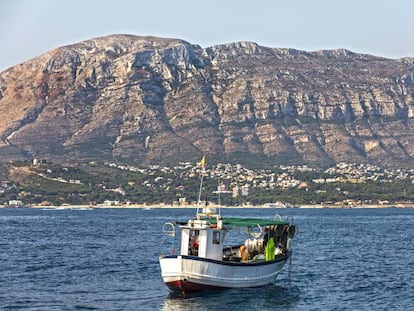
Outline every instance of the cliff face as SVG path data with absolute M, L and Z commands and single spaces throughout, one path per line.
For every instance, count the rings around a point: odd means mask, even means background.
M 0 159 L 33 158 L 47 159 L 59 162 L 93 160 L 114 160 L 135 164 L 166 163 L 198 159 L 201 154 L 250 157 L 250 160 L 267 158 L 276 161 L 329 165 L 335 162 L 370 162 L 382 165 L 414 166 L 414 59 L 392 60 L 340 50 L 312 52 L 262 47 L 250 42 L 242 42 L 203 48 L 180 40 L 122 35 L 112 35 L 56 49 L 0 73 Z

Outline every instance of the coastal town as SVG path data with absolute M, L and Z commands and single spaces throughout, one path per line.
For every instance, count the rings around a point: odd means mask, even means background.
M 28 173 L 37 185 L 46 184 L 50 191 L 37 192 L 33 185 L 26 185 L 7 180 L 1 181 L 0 192 L 2 199 L 0 206 L 40 206 L 74 204 L 93 206 L 146 206 L 150 205 L 180 207 L 196 205 L 199 180 L 202 173 L 205 179 L 204 191 L 212 202 L 230 206 L 296 207 L 303 206 L 342 207 L 373 206 L 390 206 L 409 207 L 413 206 L 414 180 L 414 169 L 386 169 L 370 164 L 339 163 L 335 166 L 325 169 L 310 167 L 306 165 L 298 166 L 288 166 L 282 165 L 269 169 L 250 169 L 239 164 L 219 163 L 203 168 L 192 162 L 183 162 L 171 167 L 156 165 L 140 167 L 109 162 L 99 164 L 92 162 L 80 167 L 60 167 L 43 161 L 35 160 L 27 165 L 14 165 L 13 170 Z M 98 168 L 104 174 L 111 172 L 113 179 L 85 172 Z M 54 188 L 59 189 L 59 194 L 51 197 Z

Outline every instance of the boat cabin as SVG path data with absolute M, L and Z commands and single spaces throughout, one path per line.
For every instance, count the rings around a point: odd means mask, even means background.
M 221 227 L 216 224 L 211 224 L 209 220 L 199 219 L 192 219 L 194 220 L 189 220 L 187 224 L 181 226 L 181 255 L 197 256 L 200 257 L 218 260 L 222 260 L 224 233 Z

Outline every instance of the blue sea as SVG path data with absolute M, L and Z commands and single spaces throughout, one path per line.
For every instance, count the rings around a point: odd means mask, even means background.
M 169 293 L 161 278 L 158 257 L 171 251 L 172 241 L 161 232 L 163 223 L 173 220 L 184 220 L 195 215 L 194 209 L 110 209 L 74 210 L 0 209 L 0 310 L 245 310 L 412 310 L 414 301 L 414 209 L 301 209 L 222 209 L 221 215 L 235 217 L 271 217 L 276 213 L 292 217 L 298 228 L 291 265 L 287 265 L 274 284 L 259 288 L 227 290 L 183 296 Z

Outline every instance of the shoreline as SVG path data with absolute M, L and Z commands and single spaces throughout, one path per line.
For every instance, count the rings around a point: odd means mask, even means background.
M 192 209 L 203 208 L 200 206 L 190 205 L 176 206 L 164 204 L 131 204 L 109 205 L 98 204 L 100 205 L 63 205 L 59 206 L 47 205 L 40 205 L 24 206 L 25 208 L 44 209 L 78 209 L 86 210 L 115 208 L 113 209 L 124 209 L 128 208 L 143 209 L 147 210 L 152 209 Z M 254 205 L 232 206 L 221 206 L 209 205 L 210 208 L 231 209 L 237 208 L 241 209 L 246 208 L 275 209 L 281 210 L 288 209 L 294 209 L 299 208 L 303 209 L 326 208 L 345 209 L 382 208 L 414 208 L 414 203 L 400 203 L 398 204 L 382 204 L 384 205 L 376 204 L 367 205 L 347 206 L 330 205 L 314 204 L 306 204 L 295 207 L 280 208 L 270 207 L 262 205 Z M 0 208 L 23 208 L 21 207 L 0 206 Z

